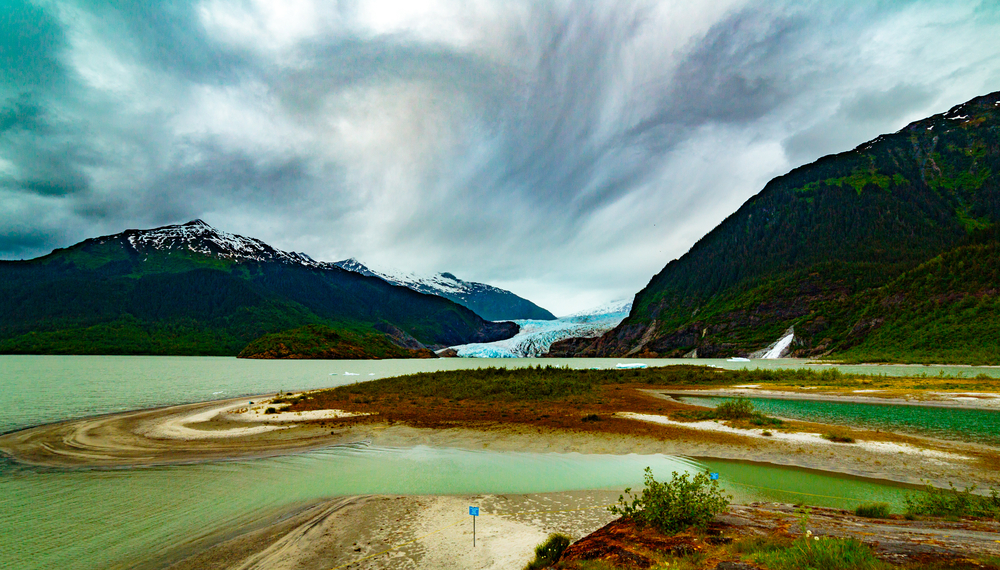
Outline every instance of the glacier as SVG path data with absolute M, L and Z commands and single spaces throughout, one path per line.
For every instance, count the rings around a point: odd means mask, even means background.
M 523 358 L 539 357 L 547 353 L 552 343 L 569 338 L 578 337 L 592 338 L 597 337 L 612 329 L 627 317 L 631 309 L 633 299 L 623 299 L 554 320 L 514 320 L 520 327 L 520 333 L 509 339 L 488 343 L 477 343 L 453 346 L 459 357 L 474 358 Z

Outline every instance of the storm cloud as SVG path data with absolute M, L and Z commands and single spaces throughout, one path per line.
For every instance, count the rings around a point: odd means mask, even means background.
M 1000 87 L 1000 11 L 992 2 L 561 2 L 456 2 L 200 0 L 85 2 L 12 1 L 0 22 L 0 258 L 30 258 L 96 235 L 200 219 L 222 229 L 331 261 L 353 256 L 372 265 L 419 272 L 443 271 L 508 288 L 560 314 L 631 294 L 778 174 L 832 152 L 838 152 Z

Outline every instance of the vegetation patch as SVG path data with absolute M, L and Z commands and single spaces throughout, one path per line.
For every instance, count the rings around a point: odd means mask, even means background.
M 763 566 L 770 570 L 888 570 L 896 567 L 877 558 L 871 547 L 856 539 L 823 537 L 807 535 L 796 539 L 773 538 L 769 537 L 748 541 L 740 546 L 747 559 Z
M 414 350 L 398 346 L 386 335 L 377 332 L 361 333 L 315 324 L 263 336 L 251 342 L 239 353 L 238 358 L 271 359 L 373 359 L 396 358 L 436 358 L 435 354 L 428 349 Z
M 821 437 L 829 441 L 836 443 L 844 443 L 849 444 L 857 442 L 853 437 L 841 433 L 835 432 L 826 432 L 821 435 Z
M 633 519 L 641 524 L 651 526 L 667 534 L 673 534 L 692 527 L 702 529 L 719 513 L 726 510 L 732 497 L 724 493 L 719 487 L 718 481 L 711 478 L 708 472 L 697 473 L 692 477 L 687 473 L 680 474 L 673 472 L 670 481 L 659 482 L 654 479 L 651 468 L 647 467 L 644 474 L 645 486 L 640 495 L 631 495 L 631 489 L 627 488 L 616 504 L 608 508 L 614 514 Z M 624 495 L 630 496 L 628 501 Z
M 888 504 L 884 503 L 866 503 L 856 507 L 854 511 L 855 515 L 866 518 L 888 518 L 890 510 Z
M 563 534 L 553 533 L 548 537 L 546 541 L 539 545 L 535 549 L 535 558 L 525 566 L 524 570 L 540 570 L 549 567 L 557 561 L 563 552 L 569 545 L 571 541 L 569 537 Z
M 1000 491 L 991 487 L 989 495 L 982 495 L 974 493 L 976 486 L 968 487 L 960 491 L 952 483 L 949 489 L 940 489 L 928 485 L 923 492 L 905 497 L 906 514 L 910 516 L 922 515 L 942 517 L 974 517 L 1000 520 Z
M 749 399 L 740 397 L 724 401 L 711 410 L 683 411 L 675 413 L 674 417 L 697 420 L 722 420 L 727 421 L 735 427 L 780 427 L 785 423 L 781 420 L 768 416 L 756 409 Z

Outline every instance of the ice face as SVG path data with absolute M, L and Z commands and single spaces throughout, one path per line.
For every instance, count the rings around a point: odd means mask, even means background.
M 604 305 L 600 307 L 551 321 L 535 320 L 518 320 L 514 321 L 521 327 L 519 333 L 512 338 L 491 343 L 481 343 L 453 346 L 460 357 L 483 358 L 539 357 L 547 353 L 554 342 L 575 337 L 592 338 L 597 337 L 612 329 L 628 316 L 631 306 L 631 300 L 624 300 Z

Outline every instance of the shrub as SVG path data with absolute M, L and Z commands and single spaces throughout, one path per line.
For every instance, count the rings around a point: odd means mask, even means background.
M 265 410 L 265 414 L 274 414 L 278 413 L 276 409 L 273 407 L 269 407 Z
M 715 416 L 720 419 L 732 420 L 743 419 L 748 419 L 757 415 L 753 404 L 748 398 L 737 398 L 720 403 L 715 409 Z
M 856 440 L 852 437 L 842 434 L 830 432 L 824 433 L 821 437 L 835 443 L 855 443 Z
M 1000 492 L 992 488 L 989 496 L 974 494 L 975 486 L 968 487 L 961 492 L 951 483 L 949 489 L 941 489 L 933 487 L 928 484 L 923 494 L 907 496 L 905 500 L 907 516 L 924 515 L 948 517 L 960 517 L 965 516 L 1000 519 Z
M 601 417 L 599 415 L 595 414 L 590 414 L 585 416 L 584 416 L 581 421 L 586 422 L 591 422 L 600 421 Z
M 562 534 L 552 533 L 545 542 L 539 545 L 535 549 L 535 558 L 526 566 L 524 570 L 539 570 L 549 566 L 557 562 L 563 551 L 567 548 L 570 543 L 570 538 Z
M 854 512 L 858 516 L 868 518 L 888 518 L 889 514 L 889 505 L 885 503 L 868 503 L 857 506 Z
M 732 497 L 721 491 L 717 480 L 712 480 L 707 471 L 699 473 L 690 478 L 688 473 L 680 474 L 673 472 L 671 480 L 666 482 L 656 482 L 648 466 L 645 470 L 645 487 L 639 496 L 632 495 L 630 487 L 624 491 L 632 501 L 627 501 L 624 495 L 620 496 L 618 504 L 608 507 L 611 513 L 630 518 L 643 525 L 650 525 L 667 534 L 674 534 L 690 527 L 705 528 L 710 520 L 718 513 L 726 510 Z

